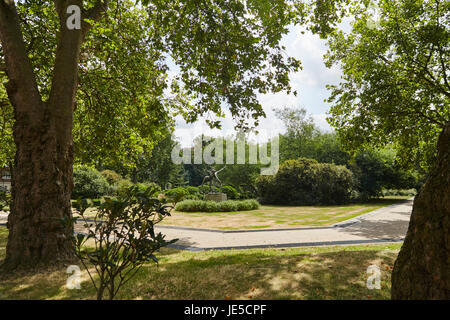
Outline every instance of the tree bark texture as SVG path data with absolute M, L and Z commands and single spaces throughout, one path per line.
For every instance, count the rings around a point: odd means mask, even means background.
M 404 242 L 394 266 L 392 277 L 392 287 L 391 291 L 392 299 L 450 299 L 450 121 L 439 136 L 437 162 L 428 179 L 415 198 L 409 228 Z
M 70 223 L 63 223 L 62 220 L 72 218 L 71 206 L 73 154 L 73 141 L 72 137 L 74 104 L 77 81 L 77 66 L 82 40 L 89 27 L 85 23 L 81 30 L 68 30 L 66 26 L 65 13 L 67 6 L 74 4 L 82 6 L 82 0 L 55 0 L 55 7 L 60 17 L 60 25 L 50 95 L 48 101 L 42 101 L 31 63 L 28 57 L 20 26 L 20 21 L 13 1 L 0 0 L 0 36 L 8 80 L 6 87 L 9 99 L 14 108 L 15 119 L 14 130 L 14 140 L 17 148 L 13 170 L 12 197 L 11 213 L 8 218 L 9 236 L 6 251 L 5 268 L 47 266 L 74 258 L 70 237 L 74 229 Z

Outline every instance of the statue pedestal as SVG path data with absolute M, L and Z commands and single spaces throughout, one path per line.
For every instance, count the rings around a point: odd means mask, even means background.
M 227 195 L 223 193 L 209 193 L 205 195 L 205 200 L 208 201 L 222 202 L 227 200 Z

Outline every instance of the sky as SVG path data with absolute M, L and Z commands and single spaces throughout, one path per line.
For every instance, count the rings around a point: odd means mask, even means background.
M 303 69 L 296 73 L 290 73 L 292 90 L 298 92 L 297 96 L 282 93 L 259 95 L 258 97 L 267 117 L 260 120 L 260 124 L 257 129 L 260 133 L 259 137 L 254 137 L 255 141 L 262 142 L 275 135 L 286 131 L 283 123 L 274 116 L 273 108 L 294 107 L 304 107 L 315 121 L 316 125 L 324 131 L 331 131 L 332 129 L 327 122 L 326 118 L 330 105 L 323 100 L 328 98 L 330 93 L 326 88 L 327 84 L 338 84 L 341 74 L 339 69 L 335 67 L 329 69 L 324 65 L 323 56 L 327 52 L 326 41 L 308 31 L 301 35 L 302 26 L 292 26 L 289 33 L 283 38 L 282 43 L 286 48 L 286 54 L 301 60 Z M 191 147 L 193 138 L 201 134 L 212 136 L 228 136 L 234 133 L 235 124 L 230 113 L 226 111 L 226 116 L 222 121 L 222 129 L 209 130 L 203 118 L 194 123 L 188 124 L 180 117 L 176 119 L 175 136 L 183 147 Z

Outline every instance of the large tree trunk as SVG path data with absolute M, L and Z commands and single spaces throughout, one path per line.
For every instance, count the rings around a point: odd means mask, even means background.
M 393 299 L 450 299 L 450 121 L 441 134 L 438 143 L 438 153 L 437 162 L 427 181 L 414 200 L 413 210 L 409 227 L 405 240 L 395 264 L 392 276 L 392 289 L 391 293 Z
M 30 114 L 16 112 L 16 119 L 14 131 L 14 136 L 17 149 L 13 172 L 14 176 L 12 190 L 13 199 L 11 209 L 11 213 L 8 218 L 9 236 L 5 264 L 6 268 L 26 267 L 40 265 L 49 265 L 73 258 L 70 238 L 73 231 L 70 224 L 61 222 L 72 218 L 70 199 L 72 188 L 72 174 L 73 150 L 71 138 L 63 143 L 59 138 L 56 130 L 55 119 L 46 104 L 42 103 L 41 109 L 46 110 L 39 121 L 30 118 Z M 67 128 L 71 133 L 71 127 Z
M 13 171 L 13 200 L 8 221 L 9 235 L 4 266 L 10 268 L 33 266 L 39 265 L 46 266 L 73 258 L 70 238 L 73 227 L 70 223 L 64 224 L 62 220 L 72 219 L 70 200 L 72 188 L 73 145 L 72 138 L 73 114 L 77 81 L 77 66 L 81 44 L 91 25 L 86 22 L 82 22 L 82 28 L 70 30 L 66 27 L 66 8 L 70 5 L 76 5 L 82 8 L 82 0 L 62 0 L 54 1 L 56 10 L 60 19 L 60 24 L 49 100 L 43 103 L 37 84 L 32 65 L 28 57 L 20 26 L 21 22 L 16 9 L 14 1 L 0 0 L 0 38 L 5 59 L 8 81 L 6 89 L 15 112 L 14 138 L 17 149 Z M 108 1 L 99 1 L 86 13 L 85 17 L 96 20 L 105 9 Z

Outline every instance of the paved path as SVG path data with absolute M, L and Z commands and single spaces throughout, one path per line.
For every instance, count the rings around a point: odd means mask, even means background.
M 156 230 L 166 235 L 166 239 L 180 239 L 172 247 L 195 251 L 225 249 L 238 249 L 280 247 L 293 247 L 327 245 L 358 244 L 384 242 L 399 242 L 403 240 L 407 230 L 412 209 L 412 199 L 400 204 L 397 204 L 378 209 L 367 214 L 340 223 L 330 227 L 319 227 L 288 229 L 242 230 L 223 231 L 219 230 L 187 228 L 167 226 L 155 226 Z M 0 225 L 5 225 L 7 218 L 7 214 L 0 213 Z
M 407 230 L 412 209 L 412 199 L 402 203 L 381 208 L 364 215 L 343 222 L 330 227 L 318 227 L 294 229 L 239 230 L 231 231 L 185 228 L 166 226 L 156 226 L 156 230 L 166 235 L 166 239 L 180 239 L 173 247 L 194 251 L 226 249 L 238 249 L 280 247 L 293 247 L 327 245 L 354 244 L 385 242 L 399 242 L 403 240 Z
M 7 221 L 8 214 L 5 212 L 1 212 L 0 210 L 0 226 L 5 225 L 6 225 Z

